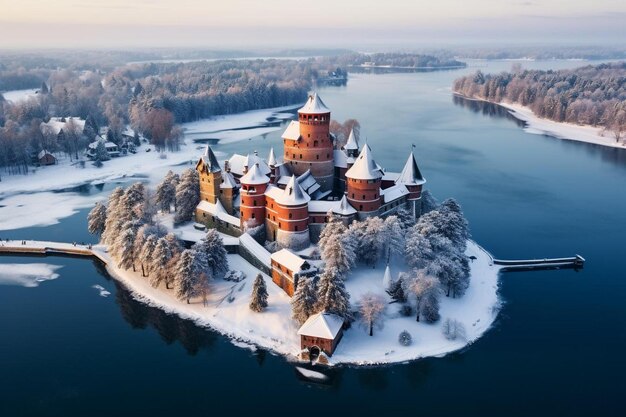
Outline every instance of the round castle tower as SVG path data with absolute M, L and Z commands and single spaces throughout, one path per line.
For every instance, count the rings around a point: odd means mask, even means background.
M 361 152 L 350 169 L 346 173 L 346 196 L 349 202 L 358 212 L 359 218 L 362 218 L 377 214 L 381 206 L 381 198 L 380 194 L 382 173 L 381 169 L 372 158 L 369 146 L 366 143 Z
M 426 182 L 420 171 L 414 156 L 414 152 L 411 152 L 407 161 L 399 177 L 395 182 L 395 184 L 401 184 L 405 185 L 409 192 L 407 202 L 415 218 L 419 217 L 421 213 L 421 195 L 423 186 Z
M 309 195 L 303 190 L 297 181 L 295 175 L 293 175 L 285 188 L 276 197 L 274 202 L 277 206 L 277 228 L 275 238 L 282 246 L 297 250 L 305 248 L 310 244 L 308 203 L 310 199 Z
M 298 177 L 309 170 L 320 185 L 322 191 L 329 191 L 333 189 L 334 173 L 334 165 L 333 144 L 329 129 L 331 113 L 316 93 L 308 97 L 306 104 L 298 112 L 299 134 L 292 136 L 287 134 L 283 136 L 284 140 L 284 161 L 289 164 L 292 171 Z
M 240 221 L 241 230 L 244 231 L 248 228 L 255 227 L 264 224 L 266 211 L 265 204 L 265 192 L 270 180 L 266 175 L 262 173 L 257 162 L 240 179 L 241 186 Z

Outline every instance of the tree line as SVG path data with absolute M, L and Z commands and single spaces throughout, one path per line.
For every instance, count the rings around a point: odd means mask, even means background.
M 529 107 L 537 116 L 555 121 L 602 127 L 606 134 L 611 134 L 618 142 L 626 133 L 626 62 L 618 62 L 565 70 L 524 70 L 518 65 L 514 66 L 513 71 L 496 74 L 484 74 L 480 71 L 455 80 L 453 88 L 456 93 L 471 98 L 477 98 L 497 103 L 504 101 L 516 103 Z

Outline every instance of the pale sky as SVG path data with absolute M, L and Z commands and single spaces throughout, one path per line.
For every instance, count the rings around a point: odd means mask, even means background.
M 615 43 L 625 42 L 626 34 L 626 0 L 433 0 L 429 1 L 401 0 L 248 0 L 0 0 L 0 48 L 51 46 L 173 46 L 182 45 L 216 47 L 263 45 L 319 47 L 398 43 L 490 41 L 594 41 L 610 39 Z

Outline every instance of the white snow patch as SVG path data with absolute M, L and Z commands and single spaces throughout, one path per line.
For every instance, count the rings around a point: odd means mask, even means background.
M 38 93 L 38 89 L 26 89 L 22 90 L 15 90 L 3 92 L 0 92 L 5 99 L 10 102 L 14 103 L 18 103 L 26 100 L 31 97 L 36 97 L 34 96 Z
M 325 381 L 330 380 L 328 376 L 320 372 L 315 371 L 300 367 L 296 366 L 295 369 L 302 375 L 306 378 L 308 379 L 321 381 Z
M 37 287 L 40 283 L 58 278 L 60 276 L 55 271 L 61 268 L 62 266 L 42 263 L 28 263 L 26 264 L 0 264 L 0 285 L 17 285 L 27 287 Z
M 106 298 L 107 297 L 111 294 L 110 292 L 100 285 L 93 285 L 92 288 L 96 289 L 99 291 L 99 295 Z

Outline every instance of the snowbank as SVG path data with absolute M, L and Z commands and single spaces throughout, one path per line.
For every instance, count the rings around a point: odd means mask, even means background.
M 558 122 L 536 116 L 530 108 L 516 103 L 509 103 L 501 102 L 497 103 L 485 100 L 468 98 L 463 96 L 467 100 L 486 101 L 503 107 L 509 110 L 510 114 L 516 118 L 526 123 L 524 130 L 528 133 L 542 135 L 546 135 L 561 139 L 590 143 L 605 146 L 626 149 L 626 141 L 617 142 L 611 132 L 607 132 L 602 137 L 602 128 L 585 125 L 578 125 L 570 123 Z
M 490 255 L 473 242 L 469 242 L 467 253 L 476 257 L 471 266 L 471 284 L 466 294 L 462 299 L 443 298 L 441 305 L 442 320 L 432 325 L 414 321 L 415 317 L 401 317 L 397 312 L 398 305 L 391 304 L 387 310 L 383 329 L 375 330 L 372 338 L 357 323 L 346 332 L 331 360 L 331 364 L 349 363 L 354 364 L 388 364 L 432 356 L 441 356 L 460 349 L 476 340 L 490 328 L 497 315 L 499 305 L 498 292 L 498 267 L 491 265 Z M 243 271 L 248 278 L 236 283 L 219 280 L 212 283 L 208 303 L 205 307 L 200 299 L 188 304 L 175 299 L 173 290 L 157 289 L 150 286 L 149 281 L 138 272 L 120 270 L 110 263 L 107 268 L 112 275 L 126 286 L 138 300 L 194 321 L 200 325 L 209 327 L 233 339 L 240 346 L 242 342 L 269 349 L 295 359 L 300 351 L 300 344 L 297 334 L 298 326 L 291 318 L 290 298 L 264 274 L 269 294 L 269 308 L 263 313 L 252 312 L 248 306 L 254 278 L 259 271 L 238 255 L 228 255 L 230 269 Z M 383 267 L 376 269 L 357 269 L 350 276 L 346 284 L 354 303 L 363 292 L 373 291 L 383 294 L 382 281 L 384 271 Z M 442 333 L 442 324 L 446 318 L 456 319 L 465 325 L 466 339 L 453 341 L 447 340 Z M 405 329 L 412 335 L 413 344 L 405 348 L 398 343 L 398 334 Z M 98 257 L 106 261 L 108 256 L 101 247 L 95 247 L 94 251 Z M 395 279 L 398 272 L 392 265 L 392 274 Z
M 17 285 L 27 287 L 37 287 L 39 283 L 58 278 L 59 274 L 55 272 L 62 266 L 43 263 L 29 263 L 25 264 L 0 264 L 0 285 Z
M 5 99 L 13 103 L 18 103 L 26 100 L 31 97 L 33 97 L 38 93 L 38 89 L 26 89 L 22 90 L 15 90 L 3 92 L 0 92 Z

